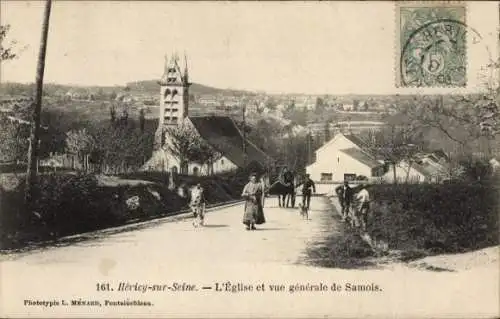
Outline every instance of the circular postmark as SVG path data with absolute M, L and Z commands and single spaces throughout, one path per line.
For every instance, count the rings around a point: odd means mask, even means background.
M 401 51 L 400 64 L 400 75 L 402 86 L 423 87 L 466 87 L 467 83 L 467 32 L 471 29 L 475 37 L 481 37 L 472 29 L 468 28 L 466 24 L 460 21 L 449 19 L 441 19 L 426 23 L 411 33 L 404 45 Z

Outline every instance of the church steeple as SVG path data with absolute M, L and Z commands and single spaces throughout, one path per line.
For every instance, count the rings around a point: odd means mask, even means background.
M 185 52 L 184 53 L 184 65 L 185 63 L 184 69 L 184 73 L 183 77 L 184 83 L 189 84 L 188 69 L 187 56 Z
M 179 62 L 179 57 L 177 53 L 175 53 L 170 56 L 170 61 L 166 55 L 165 56 L 164 72 L 161 78 L 158 82 L 160 85 L 160 115 L 158 131 L 159 133 L 164 131 L 165 127 L 180 125 L 188 115 L 189 92 L 188 73 L 187 60 L 185 57 L 184 66 L 184 72 L 182 72 Z

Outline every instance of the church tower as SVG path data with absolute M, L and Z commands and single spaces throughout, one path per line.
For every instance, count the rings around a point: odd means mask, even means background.
M 167 57 L 165 57 L 165 62 L 164 73 L 159 83 L 161 87 L 160 90 L 160 111 L 159 126 L 158 130 L 171 126 L 179 125 L 188 116 L 189 90 L 190 82 L 189 84 L 187 62 L 186 57 L 184 63 L 184 72 L 182 72 L 179 63 L 179 58 L 175 53 L 169 61 Z

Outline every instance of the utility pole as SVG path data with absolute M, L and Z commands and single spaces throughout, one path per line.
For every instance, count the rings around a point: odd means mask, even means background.
M 311 164 L 311 144 L 312 134 L 310 128 L 307 135 L 307 165 Z
M 243 105 L 243 128 L 242 132 L 243 136 L 243 155 L 244 167 L 245 169 L 247 164 L 247 160 L 246 141 L 246 105 Z
M 27 208 L 31 210 L 33 200 L 34 186 L 36 182 L 39 145 L 40 125 L 40 117 L 42 104 L 43 80 L 45 65 L 45 60 L 50 16 L 52 0 L 46 0 L 46 4 L 44 14 L 38 60 L 36 74 L 36 88 L 34 102 L 34 107 L 32 115 L 29 149 L 28 150 L 28 162 L 26 182 L 25 203 Z

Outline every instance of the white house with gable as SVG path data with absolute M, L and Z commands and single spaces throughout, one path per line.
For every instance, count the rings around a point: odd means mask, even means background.
M 357 137 L 351 134 L 338 133 L 328 142 L 316 151 L 316 161 L 310 165 L 306 167 L 306 171 L 314 181 L 332 182 L 336 182 L 354 178 L 365 177 L 369 179 L 383 176 L 384 172 L 384 165 L 383 161 L 377 160 L 374 155 L 367 150 L 363 141 Z
M 430 172 L 421 165 L 414 163 L 413 162 L 410 166 L 408 162 L 403 160 L 394 166 L 391 165 L 386 173 L 383 177 L 384 182 L 394 183 L 396 178 L 396 182 L 401 183 L 417 183 L 430 182 L 431 180 Z

